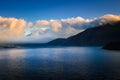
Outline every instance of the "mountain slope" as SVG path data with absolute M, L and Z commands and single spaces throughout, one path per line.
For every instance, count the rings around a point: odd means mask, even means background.
M 48 43 L 47 45 L 53 45 L 53 47 L 55 43 L 58 43 L 54 46 L 101 46 L 107 44 L 109 42 L 116 41 L 120 41 L 120 22 L 115 22 L 117 23 L 110 23 L 100 26 L 92 28 L 90 28 L 74 36 L 70 37 L 66 39 L 57 39 Z
M 105 46 L 104 45 L 102 49 L 111 50 L 120 50 L 120 41 L 118 42 L 111 42 L 107 44 Z

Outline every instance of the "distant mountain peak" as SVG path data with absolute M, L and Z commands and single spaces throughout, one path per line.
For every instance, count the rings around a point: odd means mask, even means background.
M 120 21 L 116 22 L 111 24 L 112 23 L 108 23 L 103 25 L 97 26 L 93 28 L 89 28 L 82 32 L 76 35 L 70 37 L 66 39 L 57 39 L 50 42 L 49 43 L 48 45 L 52 45 L 54 44 L 56 46 L 101 46 L 107 44 L 108 42 L 115 41 L 120 41 Z

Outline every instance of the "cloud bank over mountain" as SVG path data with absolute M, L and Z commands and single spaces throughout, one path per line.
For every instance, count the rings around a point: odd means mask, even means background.
M 45 41 L 44 42 L 57 38 L 66 38 L 70 36 L 74 35 L 80 32 L 85 30 L 85 29 L 108 23 L 117 22 L 115 21 L 120 21 L 120 16 L 118 15 L 109 14 L 102 16 L 102 17 L 90 19 L 85 19 L 81 17 L 72 18 L 57 20 L 39 20 L 35 22 L 28 22 L 23 19 L 9 18 L 0 17 L 0 42 L 22 42 L 31 41 L 29 42 L 34 41 L 32 42 L 36 41 L 41 42 Z

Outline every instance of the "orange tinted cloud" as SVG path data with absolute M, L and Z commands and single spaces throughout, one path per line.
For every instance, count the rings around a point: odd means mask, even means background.
M 0 39 L 4 41 L 5 40 L 9 40 L 13 39 L 11 40 L 16 39 L 16 37 L 19 37 L 24 35 L 24 30 L 26 25 L 26 21 L 22 19 L 10 18 L 6 18 L 0 17 L 0 27 L 1 25 L 0 34 Z
M 15 41 L 24 40 L 24 39 L 27 34 L 27 38 L 29 35 L 33 35 L 35 38 L 37 33 L 37 38 L 42 38 L 42 36 L 45 37 L 44 34 L 48 36 L 48 33 L 50 37 L 57 37 L 59 38 L 71 36 L 88 28 L 93 27 L 104 24 L 108 23 L 117 22 L 115 21 L 120 21 L 120 16 L 118 15 L 108 14 L 103 16 L 102 17 L 90 19 L 85 19 L 81 17 L 72 18 L 57 20 L 39 20 L 34 23 L 32 22 L 28 22 L 23 19 L 12 18 L 8 18 L 0 17 L 0 41 Z

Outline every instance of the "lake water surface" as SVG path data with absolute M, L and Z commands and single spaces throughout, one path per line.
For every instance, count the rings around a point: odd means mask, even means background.
M 103 50 L 99 47 L 64 47 L 62 48 L 47 48 L 21 49 L 0 49 L 0 80 L 120 80 L 120 52 L 118 51 L 111 51 Z

